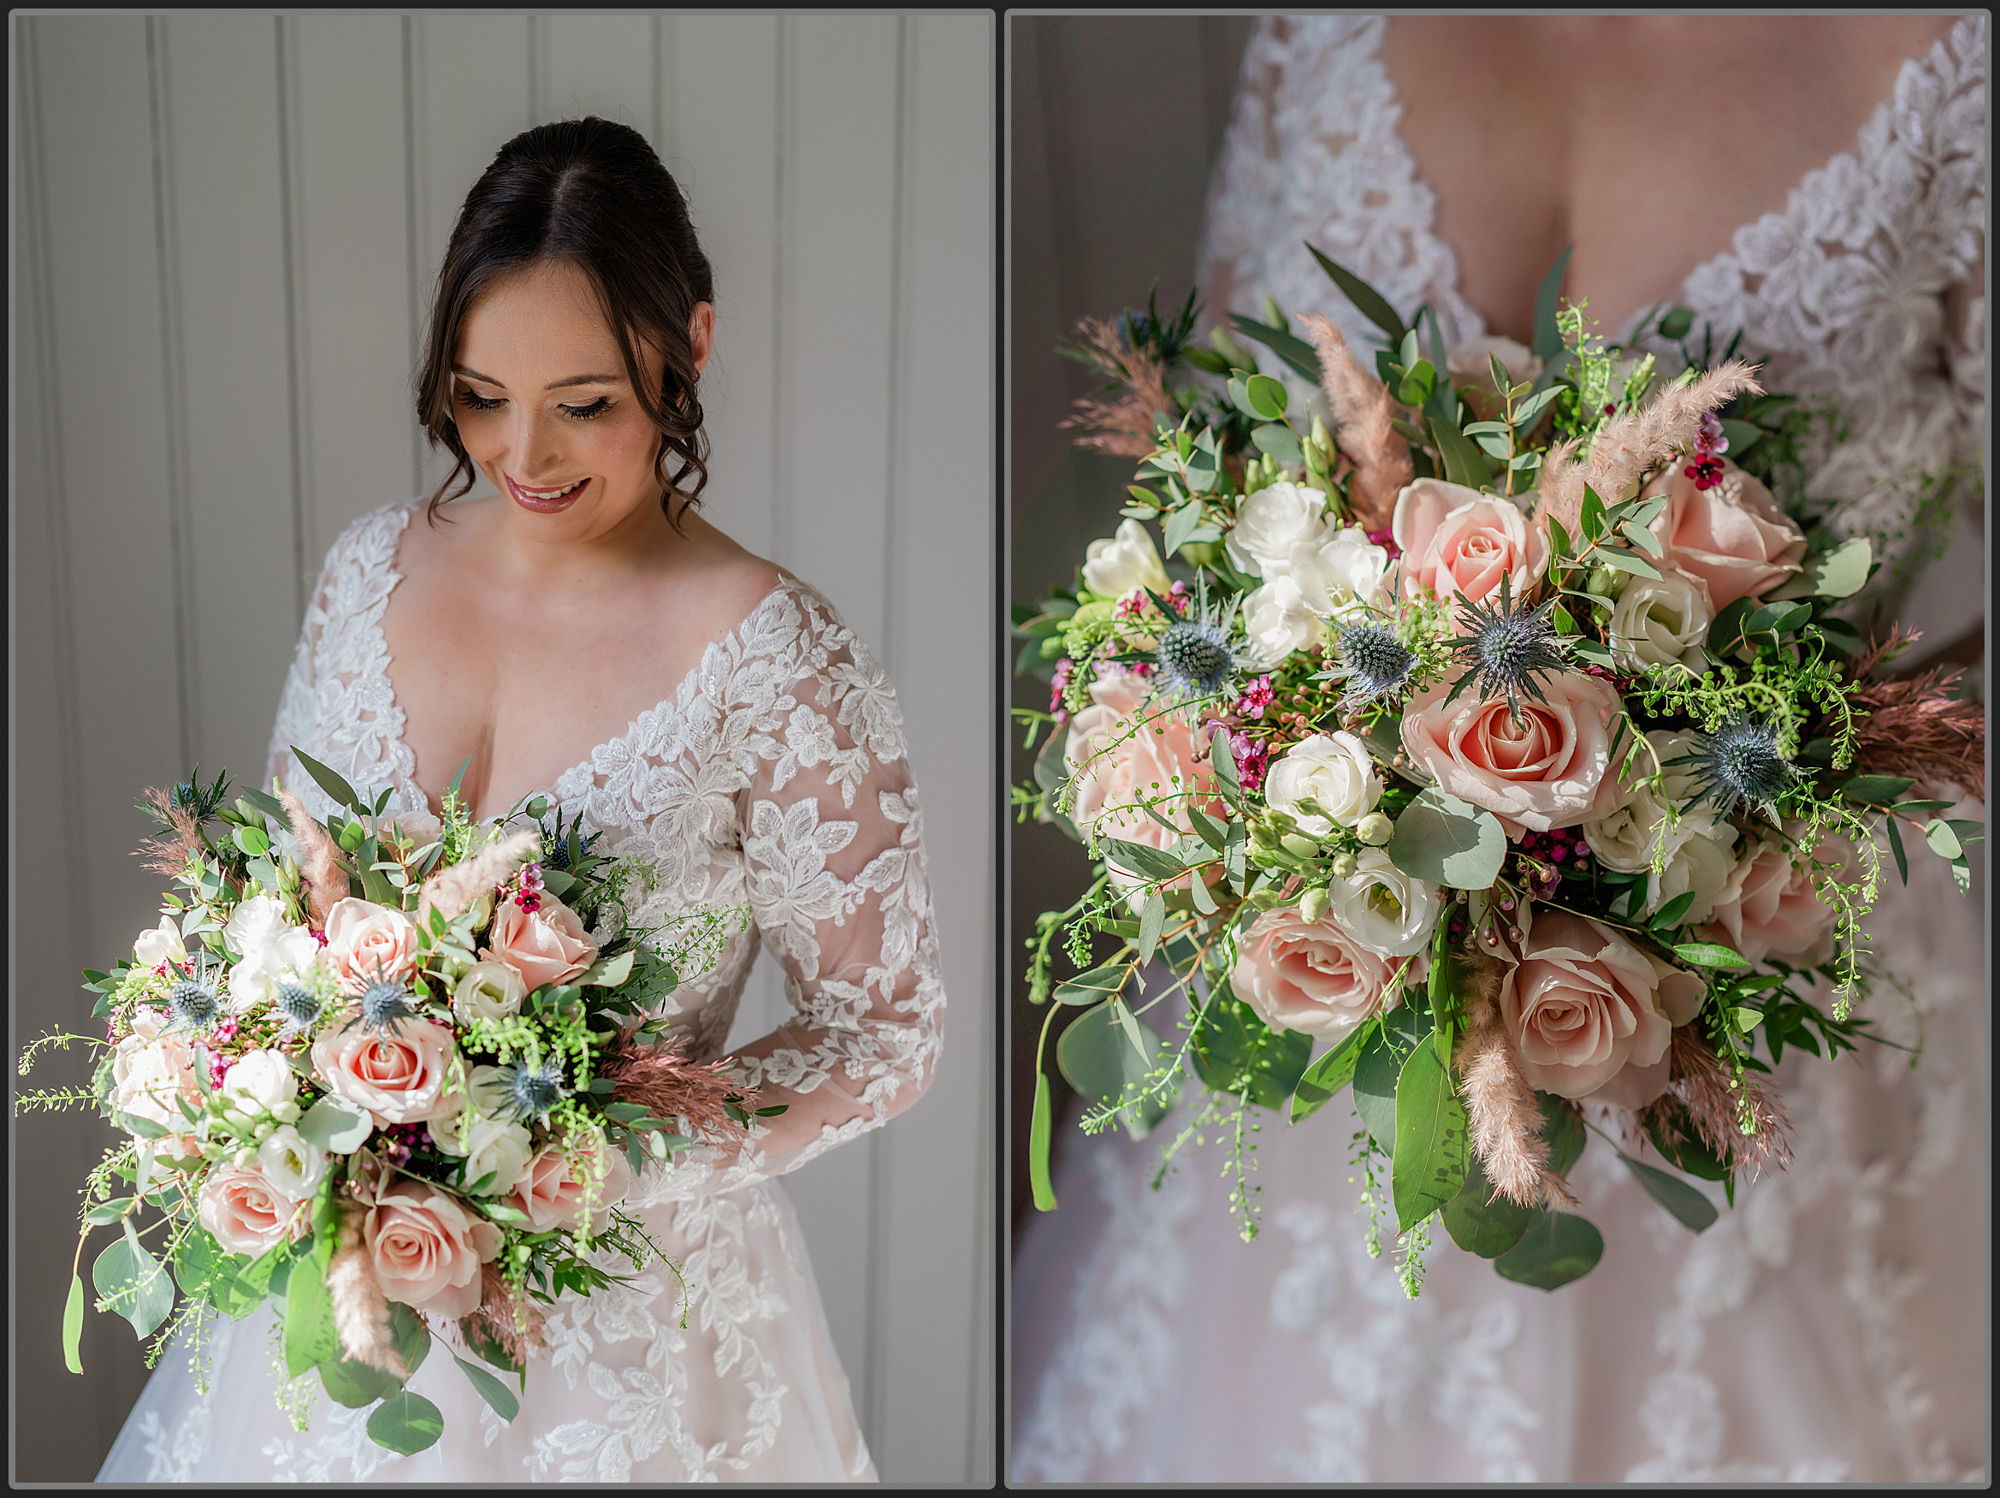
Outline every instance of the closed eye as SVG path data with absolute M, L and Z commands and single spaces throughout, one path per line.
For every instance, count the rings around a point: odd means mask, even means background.
M 583 407 L 563 405 L 557 408 L 574 420 L 586 421 L 603 414 L 611 408 L 612 402 L 608 397 L 600 397 Z M 483 412 L 496 410 L 507 404 L 504 398 L 486 398 L 469 389 L 462 389 L 459 393 L 460 403 L 468 410 Z

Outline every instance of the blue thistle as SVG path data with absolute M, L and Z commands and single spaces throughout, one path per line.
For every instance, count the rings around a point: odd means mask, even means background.
M 498 1094 L 497 1109 L 503 1116 L 541 1119 L 570 1092 L 563 1084 L 561 1061 L 557 1059 L 544 1062 L 524 1062 L 514 1066 L 502 1067 L 494 1088 Z
M 386 981 L 377 981 L 364 991 L 359 1000 L 360 1017 L 363 1024 L 375 1030 L 395 1030 L 403 1021 L 416 1015 L 414 996 L 400 984 Z
M 220 999 L 213 984 L 202 978 L 188 977 L 176 981 L 169 990 L 167 998 L 168 1008 L 178 1022 L 194 1029 L 208 1029 L 216 1023 L 220 1013 Z
M 1717 805 L 1724 816 L 1752 806 L 1777 822 L 1776 803 L 1802 779 L 1802 773 L 1782 753 L 1778 732 L 1771 722 L 1740 711 L 1724 722 L 1713 734 L 1698 737 L 1689 753 L 1667 763 L 1689 766 L 1699 800 L 1706 799 Z
M 275 1006 L 291 1027 L 303 1031 L 317 1021 L 324 1009 L 321 999 L 312 991 L 294 984 L 283 984 L 279 989 Z
M 1215 621 L 1197 617 L 1169 624 L 1158 641 L 1153 659 L 1162 686 L 1174 695 L 1189 698 L 1214 697 L 1226 692 L 1238 668 L 1227 630 Z
M 1419 660 L 1414 652 L 1398 639 L 1390 626 L 1376 622 L 1335 624 L 1336 645 L 1348 686 L 1342 701 L 1342 709 L 1351 713 L 1374 702 L 1400 697 L 1409 685 Z
M 1511 715 L 1518 721 L 1522 694 L 1546 701 L 1537 677 L 1569 669 L 1569 661 L 1551 618 L 1555 598 L 1532 610 L 1513 605 L 1508 576 L 1503 573 L 1498 604 L 1491 606 L 1460 598 L 1460 618 L 1466 633 L 1452 645 L 1455 662 L 1468 668 L 1451 690 L 1447 703 L 1475 680 L 1481 697 L 1505 697 Z

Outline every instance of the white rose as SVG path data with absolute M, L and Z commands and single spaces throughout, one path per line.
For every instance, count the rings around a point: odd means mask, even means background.
M 1739 837 L 1732 825 L 1700 813 L 1684 815 L 1664 872 L 1647 876 L 1647 891 L 1641 913 L 1649 917 L 1682 894 L 1692 891 L 1694 896 L 1679 924 L 1700 924 L 1712 920 L 1737 863 L 1733 851 Z
M 1249 642 L 1248 663 L 1252 669 L 1267 670 L 1318 640 L 1319 623 L 1293 578 L 1282 574 L 1274 577 L 1245 596 L 1242 607 L 1242 619 Z
M 1304 607 L 1320 618 L 1346 618 L 1375 597 L 1388 566 L 1387 549 L 1370 543 L 1358 527 L 1341 527 L 1315 541 L 1303 541 L 1292 546 L 1283 565 L 1283 572 L 1295 582 Z
M 1733 867 L 1737 834 L 1708 801 L 1696 805 L 1697 789 L 1691 767 L 1667 763 L 1688 754 L 1694 735 L 1654 730 L 1645 735 L 1662 766 L 1661 790 L 1643 784 L 1624 787 L 1612 812 L 1581 827 L 1593 855 L 1603 865 L 1622 872 L 1648 874 L 1647 893 L 1642 909 L 1650 915 L 1681 893 L 1692 889 L 1696 895 L 1686 918 L 1690 923 L 1710 920 Z M 1651 873 L 1655 842 L 1665 840 L 1665 874 Z M 1665 831 L 1668 802 L 1681 810 L 1675 826 Z M 1640 755 L 1638 768 L 1650 772 L 1652 756 Z
M 1382 849 L 1369 847 L 1358 856 L 1355 874 L 1330 886 L 1330 916 L 1358 943 L 1381 957 L 1401 957 L 1420 952 L 1428 941 L 1441 910 L 1435 889 L 1399 871 Z
M 451 1004 L 453 1015 L 463 1023 L 476 1019 L 492 1021 L 504 1020 L 516 1014 L 526 997 L 526 985 L 518 973 L 502 962 L 480 961 L 469 965 L 455 988 Z
M 1328 734 L 1316 734 L 1290 747 L 1271 765 L 1264 789 L 1268 804 L 1293 816 L 1302 831 L 1315 837 L 1325 837 L 1336 823 L 1351 828 L 1373 809 L 1382 796 L 1383 782 L 1363 741 L 1343 730 Z M 1300 802 L 1311 799 L 1325 815 L 1300 810 Z
M 255 1161 L 275 1190 L 296 1200 L 303 1200 L 315 1193 L 328 1171 L 329 1159 L 327 1152 L 303 1138 L 295 1127 L 283 1126 L 273 1131 L 258 1148 Z
M 1685 664 L 1698 670 L 1702 659 L 1699 647 L 1715 617 L 1706 583 L 1666 567 L 1658 579 L 1630 576 L 1611 611 L 1606 638 L 1616 667 L 1623 672 L 1638 672 L 1651 665 Z
M 1497 357 L 1511 384 L 1532 383 L 1543 369 L 1543 361 L 1518 342 L 1502 335 L 1486 335 L 1455 345 L 1447 351 L 1446 372 L 1455 385 L 1467 385 L 1486 390 L 1493 390 L 1490 359 Z
M 1235 523 L 1225 538 L 1225 548 L 1232 563 L 1243 572 L 1262 576 L 1286 563 L 1294 546 L 1304 543 L 1317 545 L 1324 535 L 1325 493 L 1281 481 L 1246 496 L 1240 503 Z
M 248 1052 L 231 1065 L 224 1078 L 221 1094 L 243 1112 L 262 1111 L 268 1113 L 279 1105 L 294 1100 L 297 1092 L 297 1079 L 284 1055 L 276 1050 L 265 1049 Z
M 442 1133 L 435 1121 L 431 1126 L 432 1139 L 443 1152 L 464 1158 L 463 1179 L 468 1187 L 491 1174 L 492 1179 L 479 1189 L 479 1195 L 502 1195 L 512 1190 L 519 1182 L 534 1151 L 529 1130 L 517 1122 L 486 1116 L 474 1116 L 469 1124 L 463 1121 L 470 1115 L 459 1114 Z
M 132 1115 L 175 1130 L 185 1129 L 187 1122 L 175 1102 L 178 1096 L 198 1103 L 200 1091 L 194 1077 L 194 1060 L 188 1043 L 178 1038 L 161 1040 L 135 1034 L 118 1043 L 114 1060 L 111 1102 L 116 1113 Z
M 183 964 L 188 960 L 181 934 L 170 916 L 164 913 L 157 928 L 142 932 L 134 943 L 134 957 L 141 966 L 156 967 L 165 962 Z
M 1086 585 L 1091 592 L 1105 598 L 1123 598 L 1141 587 L 1163 593 L 1171 586 L 1163 565 L 1146 529 L 1136 519 L 1126 518 L 1111 537 L 1089 543 L 1083 573 Z

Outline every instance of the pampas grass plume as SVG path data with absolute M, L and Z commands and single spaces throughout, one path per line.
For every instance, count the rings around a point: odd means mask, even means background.
M 461 863 L 439 870 L 426 880 L 419 895 L 418 920 L 425 921 L 434 907 L 451 920 L 469 909 L 484 894 L 502 885 L 540 846 L 540 834 L 524 829 L 515 831 Z
M 336 845 L 323 826 L 313 817 L 296 794 L 288 790 L 280 790 L 279 798 L 287 813 L 292 833 L 299 847 L 300 876 L 304 885 L 309 921 L 314 928 L 324 930 L 330 909 L 349 894 L 348 876 Z
M 1319 355 L 1323 389 L 1336 424 L 1335 441 L 1356 466 L 1349 490 L 1349 507 L 1355 523 L 1366 531 L 1379 531 L 1390 526 L 1398 493 L 1412 480 L 1413 469 L 1407 443 L 1391 425 L 1392 401 L 1385 385 L 1361 366 L 1336 326 L 1322 315 L 1306 314 L 1299 319 Z
M 410 1373 L 393 1344 L 389 1306 L 376 1277 L 361 1232 L 363 1207 L 351 1202 L 342 1205 L 338 1241 L 328 1269 L 327 1287 L 341 1348 L 350 1360 L 372 1366 L 404 1380 Z
M 1497 997 L 1504 966 L 1499 961 L 1481 954 L 1467 954 L 1460 959 L 1474 986 L 1466 1011 L 1466 1025 L 1456 1056 L 1470 1128 L 1471 1146 L 1497 1196 L 1528 1208 L 1546 1204 L 1573 1210 L 1579 1205 L 1563 1180 L 1550 1166 L 1549 1144 L 1540 1136 L 1544 1119 L 1534 1091 L 1524 1077 L 1500 1016 Z

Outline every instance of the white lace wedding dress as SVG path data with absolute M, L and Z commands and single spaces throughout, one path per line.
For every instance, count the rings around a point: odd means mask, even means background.
M 1555 1294 L 1509 1284 L 1439 1235 L 1420 1299 L 1406 1301 L 1389 1262 L 1365 1257 L 1340 1103 L 1294 1131 L 1269 1114 L 1256 1151 L 1266 1219 L 1255 1244 L 1237 1240 L 1211 1152 L 1149 1190 L 1158 1143 L 1071 1137 L 1055 1182 L 1061 1208 L 1029 1225 L 1012 1277 L 1016 1481 L 1981 1481 L 1986 1469 L 1990 1282 L 1985 865 L 1975 849 L 1973 894 L 1958 895 L 1942 862 L 1918 851 L 1905 889 L 1890 869 L 1873 925 L 1878 962 L 1909 990 L 1882 983 L 1865 1010 L 1887 1038 L 1924 1045 L 1920 1068 L 1876 1045 L 1834 1065 L 1792 1052 L 1778 1073 L 1798 1144 L 1791 1170 L 1749 1185 L 1703 1236 L 1690 1236 L 1644 1195 L 1600 1140 L 1584 1153 L 1575 1185 L 1607 1248 L 1593 1273 Z M 1927 504 L 1962 509 L 1947 556 L 1924 573 L 1902 609 L 1941 643 L 1980 619 L 1984 550 L 1978 474 L 1984 436 L 1985 22 L 1970 15 L 1925 56 L 1911 59 L 1857 141 L 1669 294 L 1766 363 L 1772 388 L 1835 397 L 1852 425 L 1845 441 L 1811 454 L 1809 493 L 1842 499 L 1837 524 L 1874 534 L 1906 569 L 1921 560 L 1912 514 Z M 1265 19 L 1251 41 L 1208 208 L 1203 284 L 1227 277 L 1233 310 L 1254 311 L 1266 290 L 1289 312 L 1326 311 L 1361 348 L 1374 339 L 1302 248 L 1308 240 L 1370 281 L 1406 314 L 1428 299 L 1453 343 L 1486 331 L 1458 293 L 1454 256 L 1432 231 L 1434 203 L 1397 131 L 1401 109 L 1377 54 L 1381 17 Z
M 267 1311 L 218 1327 L 210 1392 L 198 1395 L 182 1349 L 167 1352 L 107 1458 L 100 1480 L 488 1482 L 733 1480 L 783 1482 L 875 1479 L 791 1207 L 773 1178 L 878 1125 L 916 1099 L 936 1071 L 943 999 L 917 807 L 895 695 L 880 666 L 817 591 L 781 580 L 669 696 L 556 780 L 551 796 L 604 838 L 599 847 L 649 861 L 659 879 L 635 915 L 641 924 L 690 905 L 748 906 L 753 917 L 712 972 L 680 989 L 663 1008 L 696 1058 L 719 1056 L 760 942 L 781 961 L 793 1019 L 740 1054 L 763 1103 L 788 1106 L 736 1154 L 704 1146 L 643 1177 L 631 1204 L 686 1277 L 686 1303 L 671 1271 L 652 1266 L 629 1286 L 547 1307 L 546 1350 L 533 1357 L 519 1415 L 510 1425 L 492 1414 L 449 1358 L 434 1348 L 410 1385 L 444 1412 L 445 1435 L 427 1451 L 402 1459 L 369 1441 L 362 1412 L 331 1404 L 310 1373 L 293 1391 L 310 1400 L 309 1427 L 301 1432 L 276 1405 L 277 1320 Z M 331 806 L 289 756 L 295 744 L 362 787 L 391 787 L 393 809 L 424 809 L 381 628 L 400 536 L 421 505 L 393 505 L 358 520 L 333 546 L 308 615 L 273 733 L 272 768 L 320 816 Z

